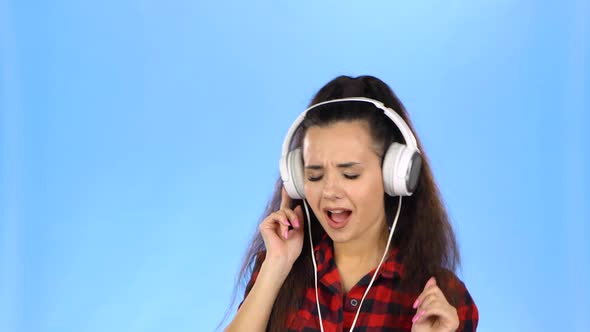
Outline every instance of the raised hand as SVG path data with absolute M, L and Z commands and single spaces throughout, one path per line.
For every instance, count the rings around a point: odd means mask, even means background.
M 412 332 L 454 332 L 459 326 L 459 320 L 457 310 L 449 304 L 441 290 L 437 285 L 434 277 L 431 277 L 427 282 L 422 292 L 416 300 L 413 307 L 417 310 L 413 319 Z
M 303 241 L 303 228 L 304 222 L 301 207 L 297 206 L 294 210 L 290 209 L 291 199 L 283 187 L 281 200 L 280 209 L 272 213 L 262 221 L 262 223 L 258 226 L 266 247 L 266 255 L 265 262 L 271 262 L 273 266 L 290 270 L 293 264 L 300 254 L 302 249 Z M 292 229 L 288 228 L 292 225 Z

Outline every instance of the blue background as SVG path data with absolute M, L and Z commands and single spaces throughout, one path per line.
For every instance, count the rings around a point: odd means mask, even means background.
M 63 332 L 116 331 L 212 331 L 228 307 L 238 267 L 278 175 L 280 147 L 287 128 L 321 86 L 339 74 L 378 76 L 390 85 L 406 105 L 432 164 L 460 242 L 464 266 L 459 272 L 480 308 L 480 331 L 589 331 L 590 322 L 590 210 L 590 5 L 588 1 L 246 1 L 59 1 L 0 0 L 0 331 Z

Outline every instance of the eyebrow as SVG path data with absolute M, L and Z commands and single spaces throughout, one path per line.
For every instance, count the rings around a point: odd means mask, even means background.
M 359 162 L 345 162 L 347 163 L 343 163 L 337 164 L 338 169 L 339 168 L 350 168 L 354 166 L 362 164 Z M 319 170 L 323 169 L 323 166 L 319 165 L 309 165 L 305 166 L 306 169 L 315 170 Z

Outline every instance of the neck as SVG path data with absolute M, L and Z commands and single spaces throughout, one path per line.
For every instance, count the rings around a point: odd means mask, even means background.
M 386 223 L 384 222 L 373 230 L 368 230 L 366 236 L 348 241 L 344 243 L 334 243 L 334 257 L 336 264 L 339 268 L 353 268 L 357 267 L 362 269 L 367 267 L 372 268 L 376 267 L 381 259 L 385 250 L 388 235 Z

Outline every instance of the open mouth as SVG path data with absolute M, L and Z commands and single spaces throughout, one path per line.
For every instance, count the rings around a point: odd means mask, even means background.
M 338 224 L 346 222 L 349 218 L 352 212 L 351 210 L 343 209 L 339 209 L 335 210 L 329 210 L 325 211 L 327 212 L 328 219 L 334 223 Z

